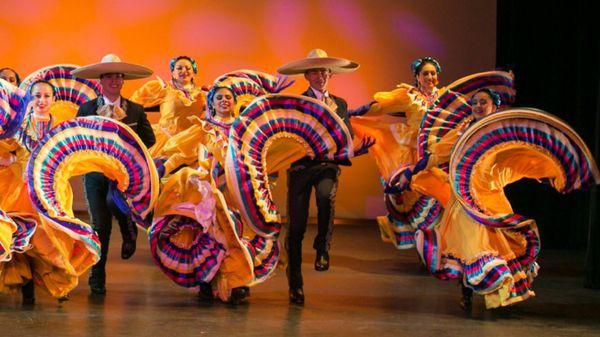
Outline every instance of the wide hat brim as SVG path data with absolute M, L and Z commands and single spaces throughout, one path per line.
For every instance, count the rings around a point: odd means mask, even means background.
M 91 79 L 99 79 L 102 74 L 115 73 L 123 74 L 123 79 L 139 79 L 148 77 L 154 74 L 152 70 L 143 66 L 122 62 L 101 62 L 103 63 L 98 63 L 81 67 L 71 71 L 72 75 L 82 78 Z
M 293 75 L 302 74 L 311 69 L 328 69 L 335 74 L 352 72 L 359 68 L 359 64 L 355 62 L 346 59 L 333 57 L 310 57 L 290 62 L 279 68 L 277 70 L 280 74 L 289 75 Z

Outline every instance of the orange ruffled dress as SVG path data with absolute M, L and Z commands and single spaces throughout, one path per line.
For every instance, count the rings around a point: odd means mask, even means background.
M 402 83 L 394 90 L 387 92 L 378 92 L 373 96 L 376 102 L 364 116 L 352 118 L 351 122 L 356 135 L 360 138 L 368 136 L 375 139 L 375 144 L 369 149 L 369 153 L 374 159 L 381 176 L 382 184 L 385 188 L 395 180 L 395 173 L 400 169 L 413 165 L 418 161 L 417 138 L 421 122 L 427 110 L 428 104 L 437 97 L 437 88 L 433 97 L 426 97 L 416 87 Z M 383 241 L 393 243 L 397 248 L 404 249 L 414 247 L 414 232 L 417 228 L 430 226 L 435 223 L 441 210 L 434 200 L 414 191 L 406 190 L 399 194 L 393 194 L 385 193 L 384 199 L 388 214 L 377 218 L 381 236 Z
M 196 87 L 190 92 L 186 92 L 175 87 L 172 83 L 168 83 L 159 78 L 159 79 L 147 82 L 140 88 L 133 93 L 130 100 L 144 106 L 145 108 L 159 106 L 160 108 L 160 117 L 158 123 L 152 125 L 156 139 L 156 143 L 150 148 L 150 152 L 154 159 L 163 155 L 163 148 L 168 139 L 185 130 L 193 124 L 189 117 L 195 116 L 200 118 L 204 118 L 204 114 L 206 102 L 206 93 L 201 88 Z
M 4 87 L 4 83 L 0 83 L 2 98 L 0 102 L 4 114 L 14 108 L 15 97 L 8 98 L 7 93 L 17 94 L 26 107 L 25 93 L 35 81 L 44 80 L 52 84 L 57 90 L 56 100 L 50 108 L 51 121 L 38 120 L 24 109 L 18 109 L 19 113 L 4 115 L 2 131 L 6 132 L 16 126 L 18 130 L 15 138 L 0 140 L 0 159 L 7 164 L 0 167 L 0 189 L 7 192 L 0 197 L 0 208 L 13 224 L 7 226 L 4 220 L 0 232 L 2 248 L 8 249 L 9 254 L 2 255 L 0 266 L 0 290 L 11 291 L 32 278 L 38 285 L 43 285 L 54 297 L 63 297 L 78 284 L 77 278 L 98 260 L 95 251 L 82 248 L 87 246 L 80 237 L 74 236 L 63 228 L 54 224 L 41 214 L 31 201 L 32 189 L 27 185 L 33 182 L 26 178 L 27 162 L 32 162 L 34 155 L 30 153 L 53 127 L 61 122 L 74 117 L 80 104 L 97 96 L 100 91 L 99 84 L 95 81 L 76 78 L 70 72 L 78 66 L 67 64 L 61 64 L 45 67 L 34 72 L 23 80 L 20 90 Z M 57 176 L 52 176 L 61 182 L 54 186 L 54 196 L 63 207 L 65 216 L 72 216 L 72 192 L 67 179 L 62 180 Z M 46 157 L 40 156 L 44 167 L 48 166 L 47 158 L 57 158 L 51 154 Z M 19 118 L 20 114 L 25 115 L 22 124 Z M 9 236 L 12 232 L 12 242 L 8 245 Z M 0 136 L 5 137 L 11 133 L 7 133 Z
M 225 134 L 219 127 L 195 117 L 191 119 L 193 125 L 165 143 L 163 154 L 167 159 L 164 165 L 165 176 L 161 182 L 162 187 L 155 211 L 153 223 L 149 230 L 149 237 L 152 255 L 155 262 L 168 277 L 178 284 L 185 287 L 194 287 L 202 283 L 213 282 L 219 296 L 225 301 L 229 299 L 231 289 L 251 284 L 253 279 L 253 259 L 243 245 L 240 229 L 234 214 L 229 208 L 223 193 L 217 186 L 222 172 L 223 152 L 226 151 L 227 141 Z
M 73 243 L 64 233 L 50 225 L 44 218 L 40 217 L 30 201 L 28 185 L 25 179 L 25 169 L 31 154 L 25 146 L 21 146 L 14 139 L 0 141 L 0 150 L 3 156 L 9 156 L 15 152 L 16 160 L 9 166 L 0 168 L 0 189 L 12 192 L 4 194 L 0 201 L 0 209 L 7 211 L 11 217 L 19 216 L 28 218 L 36 226 L 31 228 L 31 238 L 28 246 L 23 248 L 22 254 L 13 254 L 11 259 L 0 264 L 0 291 L 7 292 L 13 292 L 32 278 L 36 284 L 44 286 L 55 298 L 65 297 L 78 284 L 78 277 L 95 262 L 94 256 L 76 256 Z M 36 134 L 41 138 L 52 125 L 43 126 L 45 130 L 34 130 L 34 123 L 27 123 L 32 120 L 30 114 L 25 117 L 24 129 L 20 130 L 18 135 L 28 134 Z M 69 210 L 72 203 L 72 192 L 69 184 L 67 188 L 62 189 L 62 200 L 69 204 Z M 40 139 L 32 139 L 28 136 L 22 138 L 28 139 L 28 145 L 33 146 Z M 53 117 L 52 124 L 56 124 Z
M 540 239 L 535 221 L 514 213 L 503 191 L 504 186 L 523 178 L 529 178 L 550 182 L 560 193 L 567 193 L 575 189 L 584 188 L 600 183 L 600 175 L 593 159 L 578 135 L 563 122 L 546 113 L 531 109 L 511 109 L 485 118 L 463 131 L 459 129 L 448 132 L 435 146 L 431 146 L 430 167 L 412 176 L 411 188 L 434 197 L 444 205 L 444 211 L 441 221 L 433 229 L 422 229 L 416 232 L 417 249 L 431 273 L 442 279 L 462 278 L 464 285 L 485 296 L 486 307 L 491 308 L 513 304 L 534 295 L 531 284 L 538 271 L 537 258 L 540 247 Z M 435 166 L 450 157 L 449 174 Z

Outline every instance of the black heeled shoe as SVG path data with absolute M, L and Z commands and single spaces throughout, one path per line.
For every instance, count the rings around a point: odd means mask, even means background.
M 302 288 L 290 288 L 289 291 L 289 297 L 290 303 L 301 305 L 305 303 L 305 298 L 304 293 Z
M 465 287 L 461 282 L 462 297 L 461 300 L 459 304 L 461 308 L 465 311 L 471 311 L 472 307 L 473 290 L 469 288 Z
M 25 305 L 31 305 L 35 304 L 35 296 L 34 285 L 33 280 L 29 280 L 31 281 L 25 282 L 21 288 L 22 298 L 22 304 Z
M 248 294 L 246 291 L 250 289 L 246 287 L 239 287 L 232 289 L 232 291 L 230 299 L 230 304 L 234 305 L 234 306 L 244 302 Z
M 459 304 L 460 306 L 464 311 L 468 311 L 472 310 L 472 297 L 469 297 L 463 296 Z
M 202 302 L 207 304 L 211 304 L 213 302 L 214 298 L 212 287 L 209 283 L 201 283 L 200 286 L 198 294 L 198 299 Z

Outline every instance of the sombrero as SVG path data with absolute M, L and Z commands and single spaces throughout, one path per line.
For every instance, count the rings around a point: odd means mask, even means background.
M 71 74 L 81 78 L 94 79 L 98 79 L 102 74 L 117 73 L 123 74 L 123 79 L 138 79 L 147 77 L 152 75 L 153 71 L 146 67 L 134 64 L 122 62 L 118 56 L 114 54 L 107 54 L 102 58 L 101 62 L 81 67 L 71 71 Z
M 333 73 L 345 73 L 354 71 L 359 67 L 358 63 L 346 59 L 334 57 L 329 57 L 325 51 L 321 49 L 313 49 L 308 54 L 306 58 L 290 62 L 279 68 L 278 72 L 285 75 L 289 75 L 302 74 L 308 70 L 322 68 L 329 69 Z

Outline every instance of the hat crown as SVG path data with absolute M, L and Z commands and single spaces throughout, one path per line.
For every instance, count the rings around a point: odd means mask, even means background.
M 122 62 L 120 58 L 117 55 L 113 54 L 107 54 L 101 59 L 101 63 L 118 62 Z
M 308 54 L 307 57 L 308 58 L 324 58 L 328 57 L 328 56 L 327 52 L 322 49 L 317 49 L 319 48 L 311 50 Z

